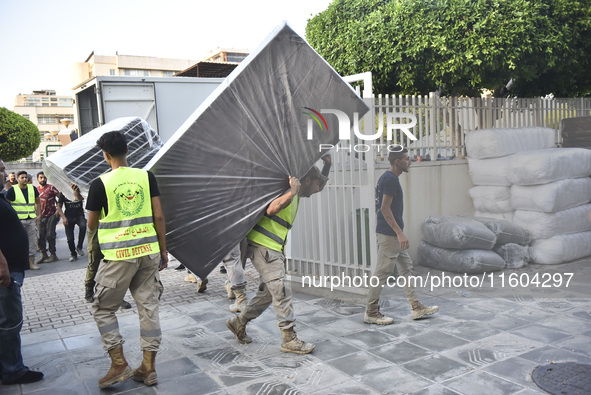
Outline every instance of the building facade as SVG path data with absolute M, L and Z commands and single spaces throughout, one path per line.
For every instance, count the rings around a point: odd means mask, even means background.
M 38 90 L 28 94 L 20 94 L 16 96 L 15 101 L 14 112 L 23 116 L 38 126 L 41 137 L 41 143 L 38 149 L 26 160 L 38 161 L 42 161 L 46 156 L 60 148 L 61 144 L 57 136 L 59 132 L 72 128 L 71 122 L 74 118 L 74 99 L 70 96 L 58 96 L 54 90 Z
M 197 60 L 150 57 L 146 56 L 120 55 L 117 52 L 114 56 L 103 55 L 99 55 L 92 52 L 84 62 L 80 62 L 72 64 L 72 85 L 74 90 L 79 88 L 92 79 L 98 76 L 122 76 L 145 77 L 171 77 L 178 72 L 184 70 L 198 62 Z

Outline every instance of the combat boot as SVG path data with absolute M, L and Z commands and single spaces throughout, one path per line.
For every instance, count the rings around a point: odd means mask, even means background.
M 143 351 L 143 358 L 142 362 L 138 368 L 133 371 L 133 380 L 138 381 L 143 381 L 145 385 L 150 386 L 157 384 L 158 381 L 157 376 L 155 369 L 155 360 L 157 351 Z
M 193 273 L 189 273 L 184 279 L 185 282 L 197 283 L 197 281 L 198 281 L 196 277 Z
M 230 312 L 240 312 L 245 308 L 247 304 L 247 300 L 246 291 L 245 289 L 233 290 L 236 297 L 234 304 L 230 305 L 229 308 Z
M 199 293 L 203 293 L 207 289 L 208 279 L 206 278 L 202 280 L 199 280 L 197 283 L 197 292 Z
M 431 315 L 435 313 L 439 310 L 438 306 L 424 306 L 421 302 L 417 301 L 413 301 L 412 303 L 411 301 L 412 314 L 412 318 L 413 320 L 417 320 L 425 316 Z
M 289 352 L 299 354 L 306 354 L 310 353 L 314 350 L 315 346 L 314 344 L 304 342 L 298 339 L 294 328 L 287 329 L 281 330 L 282 334 L 282 343 L 280 348 L 282 352 Z
M 111 365 L 109 370 L 105 376 L 99 380 L 98 385 L 100 389 L 106 388 L 118 382 L 122 382 L 132 377 L 133 375 L 133 371 L 129 366 L 124 356 L 122 345 L 119 345 L 115 348 L 108 351 L 111 361 Z
M 232 289 L 231 283 L 227 280 L 226 279 L 225 287 L 227 294 L 229 300 L 232 300 L 236 298 L 234 291 Z
M 40 257 L 37 261 L 36 263 L 39 264 L 44 263 L 49 257 L 46 252 L 42 252 Z
M 52 253 L 46 260 L 45 262 L 48 263 L 55 262 L 59 260 L 55 253 Z
M 225 322 L 227 326 L 232 332 L 235 336 L 238 342 L 242 344 L 248 344 L 252 342 L 252 338 L 246 334 L 246 323 L 242 323 L 239 316 L 235 316 Z
M 35 265 L 34 257 L 30 257 L 29 260 L 30 270 L 39 270 L 40 268 L 36 263 Z
M 376 312 L 370 313 L 366 312 L 364 318 L 364 322 L 370 324 L 385 325 L 389 325 L 393 323 L 393 318 L 384 315 L 378 311 Z

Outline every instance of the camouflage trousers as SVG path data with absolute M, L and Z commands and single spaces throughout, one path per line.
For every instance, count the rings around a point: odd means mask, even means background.
M 279 328 L 283 330 L 291 328 L 295 326 L 295 321 L 292 300 L 292 294 L 290 284 L 286 282 L 285 267 L 285 256 L 281 252 L 272 250 L 259 245 L 249 244 L 247 251 L 247 257 L 252 260 L 253 265 L 260 275 L 261 282 L 258 291 L 243 310 L 239 317 L 242 322 L 247 322 L 258 317 L 272 304 L 278 321 Z
M 93 307 L 94 318 L 100 333 L 103 346 L 106 351 L 113 349 L 123 343 L 115 313 L 119 308 L 128 288 L 137 306 L 140 326 L 140 346 L 143 351 L 158 351 L 161 340 L 161 331 L 159 317 L 159 300 L 163 290 L 159 275 L 158 268 L 160 260 L 160 254 L 158 253 L 130 260 L 116 261 L 103 260 L 100 264 L 95 279 L 96 283 Z

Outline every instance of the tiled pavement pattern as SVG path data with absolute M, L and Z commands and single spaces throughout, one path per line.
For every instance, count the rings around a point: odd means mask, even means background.
M 401 290 L 385 290 L 386 299 L 381 311 L 396 318 L 392 326 L 379 326 L 363 324 L 363 304 L 295 294 L 295 305 L 298 336 L 317 345 L 311 355 L 285 354 L 279 351 L 280 337 L 273 312 L 269 310 L 246 327 L 254 342 L 249 345 L 239 345 L 224 324 L 231 315 L 223 286 L 224 278 L 217 270 L 211 275 L 206 294 L 196 294 L 196 285 L 183 282 L 186 273 L 169 269 L 161 273 L 165 289 L 161 304 L 163 343 L 157 359 L 158 385 L 150 388 L 130 380 L 102 391 L 98 389 L 97 380 L 108 371 L 109 359 L 105 355 L 88 305 L 83 299 L 84 268 L 46 274 L 42 270 L 27 278 L 23 289 L 26 319 L 23 329 L 23 356 L 28 367 L 45 372 L 45 379 L 40 382 L 19 386 L 0 386 L 0 394 L 184 394 L 451 394 L 544 394 L 532 381 L 530 375 L 534 367 L 554 361 L 591 362 L 591 258 L 564 265 L 552 266 L 550 270 L 577 273 L 567 294 L 552 289 L 538 295 L 525 292 L 496 295 L 484 289 L 463 289 L 445 288 L 420 292 L 424 303 L 440 305 L 440 312 L 428 319 L 413 322 Z M 135 308 L 119 314 L 126 356 L 133 368 L 140 363 L 139 330 Z M 249 268 L 249 297 L 254 293 L 256 272 Z M 530 266 L 525 272 L 531 273 L 551 267 Z M 417 267 L 417 272 L 426 273 L 425 268 Z

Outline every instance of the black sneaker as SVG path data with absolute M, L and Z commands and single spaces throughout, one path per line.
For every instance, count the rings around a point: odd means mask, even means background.
M 124 309 L 131 309 L 131 307 L 132 307 L 130 303 L 124 300 L 123 299 L 120 305 L 121 308 Z
M 178 271 L 186 269 L 184 268 L 186 267 L 182 264 L 181 264 L 174 269 L 174 270 Z
M 39 372 L 28 370 L 25 374 L 18 378 L 14 380 L 3 380 L 2 383 L 4 385 L 25 384 L 40 381 L 44 376 L 42 372 Z
M 227 273 L 227 270 L 224 265 L 221 265 L 220 268 L 220 273 L 225 274 Z

